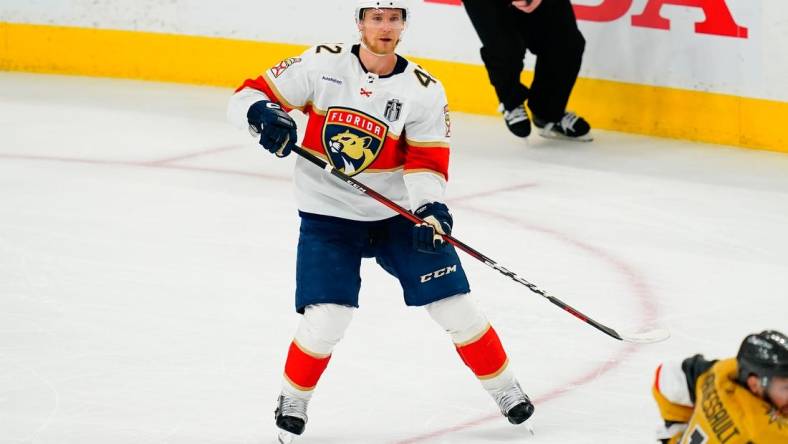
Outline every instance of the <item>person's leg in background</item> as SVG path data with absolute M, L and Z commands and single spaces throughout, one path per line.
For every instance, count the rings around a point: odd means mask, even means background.
M 505 0 L 465 0 L 463 3 L 467 13 L 482 43 L 481 55 L 491 83 L 495 90 L 508 128 L 519 137 L 525 137 L 530 134 L 531 126 L 523 104 L 529 97 L 529 90 L 520 80 L 526 48 L 521 34 L 516 27 L 516 14 L 521 14 Z
M 528 105 L 535 125 L 540 128 L 540 133 L 547 137 L 556 137 L 580 140 L 590 140 L 590 126 L 584 119 L 566 111 L 566 107 L 581 67 L 585 44 L 585 40 L 578 27 L 572 6 L 569 0 L 542 1 L 538 8 L 529 14 L 521 13 L 519 28 L 530 51 L 536 55 L 536 62 L 534 79 L 531 85 Z

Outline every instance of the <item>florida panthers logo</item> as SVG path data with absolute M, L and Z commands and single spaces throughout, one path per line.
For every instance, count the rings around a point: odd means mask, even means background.
M 388 127 L 381 121 L 360 111 L 346 108 L 333 107 L 328 109 L 323 129 L 323 143 L 330 162 L 336 169 L 350 176 L 360 173 L 372 164 L 379 154 L 387 133 Z

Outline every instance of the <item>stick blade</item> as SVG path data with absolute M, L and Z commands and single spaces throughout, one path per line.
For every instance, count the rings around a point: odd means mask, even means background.
M 627 342 L 643 344 L 648 344 L 661 342 L 667 340 L 670 336 L 669 330 L 661 328 L 640 332 L 624 333 L 620 334 L 621 340 Z

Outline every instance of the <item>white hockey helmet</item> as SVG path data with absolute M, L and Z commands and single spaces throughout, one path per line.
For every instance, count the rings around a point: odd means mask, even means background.
M 403 21 L 407 21 L 409 10 L 405 1 L 401 0 L 358 0 L 355 10 L 355 20 L 358 24 L 363 18 L 363 11 L 366 9 L 401 9 L 403 12 Z

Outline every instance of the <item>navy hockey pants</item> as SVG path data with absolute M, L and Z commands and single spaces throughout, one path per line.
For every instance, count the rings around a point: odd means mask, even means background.
M 412 223 L 400 216 L 373 222 L 356 221 L 301 212 L 301 223 L 297 254 L 296 298 L 295 305 L 298 312 L 303 313 L 305 307 L 310 304 L 329 303 L 357 307 L 361 283 L 360 270 L 361 259 L 374 257 L 379 265 L 399 280 L 403 290 L 405 303 L 410 306 L 422 306 L 455 295 L 470 292 L 469 283 L 454 247 L 448 244 L 439 254 L 422 253 L 414 249 L 412 243 Z

